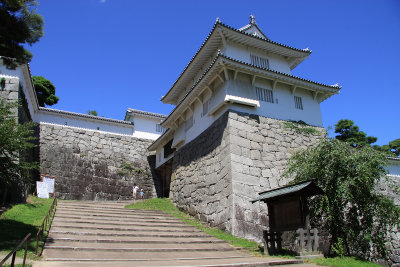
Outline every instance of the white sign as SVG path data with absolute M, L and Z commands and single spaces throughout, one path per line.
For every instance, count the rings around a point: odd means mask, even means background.
M 43 177 L 43 182 L 47 184 L 48 186 L 48 193 L 54 193 L 54 187 L 55 179 L 53 178 L 48 177 L 44 176 Z
M 45 182 L 41 182 L 37 181 L 36 184 L 37 192 L 37 196 L 40 198 L 49 198 L 49 193 L 48 188 L 49 188 L 47 184 Z

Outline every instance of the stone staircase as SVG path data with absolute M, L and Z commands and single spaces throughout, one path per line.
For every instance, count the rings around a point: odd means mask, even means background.
M 123 208 L 129 202 L 97 202 L 59 201 L 55 217 L 43 251 L 44 261 L 34 263 L 33 267 L 46 266 L 194 266 L 266 266 L 298 263 L 302 261 L 277 259 L 264 257 L 255 257 L 205 233 L 171 216 L 160 211 L 142 210 L 129 210 Z

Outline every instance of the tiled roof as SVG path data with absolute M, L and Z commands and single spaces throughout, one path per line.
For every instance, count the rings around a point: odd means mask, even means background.
M 162 118 L 166 118 L 167 116 L 167 115 L 156 113 L 149 112 L 145 111 L 138 110 L 130 108 L 129 109 L 128 107 L 127 112 L 137 114 L 153 117 Z
M 261 200 L 265 201 L 271 199 L 281 197 L 292 194 L 299 193 L 303 190 L 305 195 L 312 195 L 321 194 L 323 193 L 322 189 L 316 186 L 313 181 L 307 181 L 300 183 L 296 184 L 287 186 L 280 188 L 260 193 L 258 197 L 252 200 L 251 202 L 255 202 Z
M 237 63 L 256 68 L 261 69 L 261 70 L 273 73 L 286 76 L 287 77 L 297 79 L 306 82 L 312 83 L 317 85 L 339 90 L 341 87 L 337 85 L 328 85 L 301 78 L 299 77 L 284 73 L 260 67 L 228 57 L 224 55 L 219 51 L 209 66 L 198 79 L 191 87 L 187 92 L 180 102 L 179 102 L 168 116 L 164 121 L 165 121 L 172 115 L 187 97 L 197 85 L 204 77 L 215 64 L 216 62 L 219 58 L 223 58 L 231 61 Z
M 211 36 L 218 25 L 220 25 L 226 28 L 242 34 L 250 37 L 253 38 L 257 39 L 286 48 L 291 49 L 295 51 L 300 52 L 307 54 L 311 54 L 311 50 L 305 49 L 299 49 L 289 46 L 260 37 L 256 36 L 246 33 L 241 30 L 236 29 L 228 25 L 224 24 L 218 19 L 217 19 L 210 32 L 206 38 L 205 40 L 186 66 L 165 96 L 164 96 L 160 99 L 163 100 L 171 91 L 171 90 L 178 82 L 188 68 L 205 45 Z
M 292 78 L 298 79 L 303 81 L 308 82 L 321 86 L 330 87 L 330 88 L 339 89 L 341 88 L 341 86 L 335 85 L 328 85 L 321 83 L 313 81 L 296 76 L 288 74 L 273 70 L 265 68 L 264 68 L 251 64 L 229 57 L 226 56 L 221 54 L 221 56 L 229 60 L 242 64 L 260 69 L 274 73 L 286 76 Z
M 96 116 L 79 113 L 72 112 L 54 109 L 47 108 L 43 107 L 40 107 L 39 110 L 42 111 L 51 112 L 60 114 L 65 115 L 80 117 L 89 119 L 98 120 L 102 121 L 115 123 L 128 125 L 132 125 L 132 123 L 127 121 L 119 120 L 115 119 L 107 118 Z

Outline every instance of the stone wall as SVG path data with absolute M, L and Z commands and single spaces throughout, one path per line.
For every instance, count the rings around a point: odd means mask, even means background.
M 153 171 L 155 156 L 148 153 L 147 148 L 153 141 L 126 136 L 51 124 L 41 123 L 38 128 L 38 132 L 40 143 L 40 161 L 41 173 L 56 177 L 56 196 L 62 199 L 109 200 L 132 199 L 132 187 L 134 183 L 145 190 L 145 198 L 157 197 L 157 186 L 156 177 Z
M 228 231 L 232 231 L 232 191 L 230 161 L 229 138 L 227 130 L 228 113 L 223 115 L 206 130 L 195 139 L 177 151 L 174 156 L 172 169 L 171 186 L 171 191 L 170 196 L 175 204 L 181 209 L 212 225 Z
M 258 193 L 280 187 L 286 185 L 289 181 L 282 176 L 287 164 L 288 160 L 295 151 L 301 148 L 306 148 L 315 145 L 317 142 L 325 133 L 323 128 L 316 128 L 320 134 L 313 135 L 311 134 L 297 133 L 295 130 L 285 127 L 285 121 L 241 113 L 229 112 L 229 129 L 231 154 L 232 174 L 233 204 L 234 212 L 233 211 L 234 221 L 233 234 L 238 236 L 256 240 L 260 243 L 262 236 L 262 232 L 268 224 L 267 207 L 265 203 L 261 202 L 257 202 L 253 204 L 250 201 L 258 196 Z
M 386 244 L 388 256 L 386 260 L 378 258 L 374 258 L 374 261 L 382 265 L 386 265 L 396 267 L 400 267 L 400 236 L 399 227 L 394 227 L 390 234 L 390 239 Z M 400 206 L 400 195 L 398 191 L 397 191 L 400 187 L 400 177 L 396 175 L 387 175 L 386 179 L 382 178 L 378 190 L 381 193 L 392 198 L 397 206 Z
M 173 201 L 181 208 L 220 228 L 226 229 L 236 236 L 253 239 L 261 243 L 262 231 L 268 224 L 266 204 L 258 202 L 253 204 L 251 202 L 260 192 L 286 185 L 289 181 L 281 176 L 290 157 L 297 149 L 312 146 L 325 134 L 324 129 L 316 128 L 321 134 L 314 135 L 298 133 L 294 130 L 286 127 L 283 121 L 238 112 L 230 110 L 223 115 L 211 126 L 199 136 L 176 152 L 173 165 L 173 180 L 171 184 L 171 191 L 173 195 Z

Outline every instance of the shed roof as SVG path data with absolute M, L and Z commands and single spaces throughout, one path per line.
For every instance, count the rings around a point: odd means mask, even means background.
M 314 181 L 310 180 L 310 181 L 303 182 L 292 185 L 287 186 L 280 188 L 259 193 L 258 197 L 251 201 L 253 203 L 261 200 L 265 202 L 268 202 L 276 199 L 281 198 L 287 197 L 293 195 L 301 195 L 310 196 L 314 195 L 323 194 L 324 193 L 322 189 L 315 184 Z

